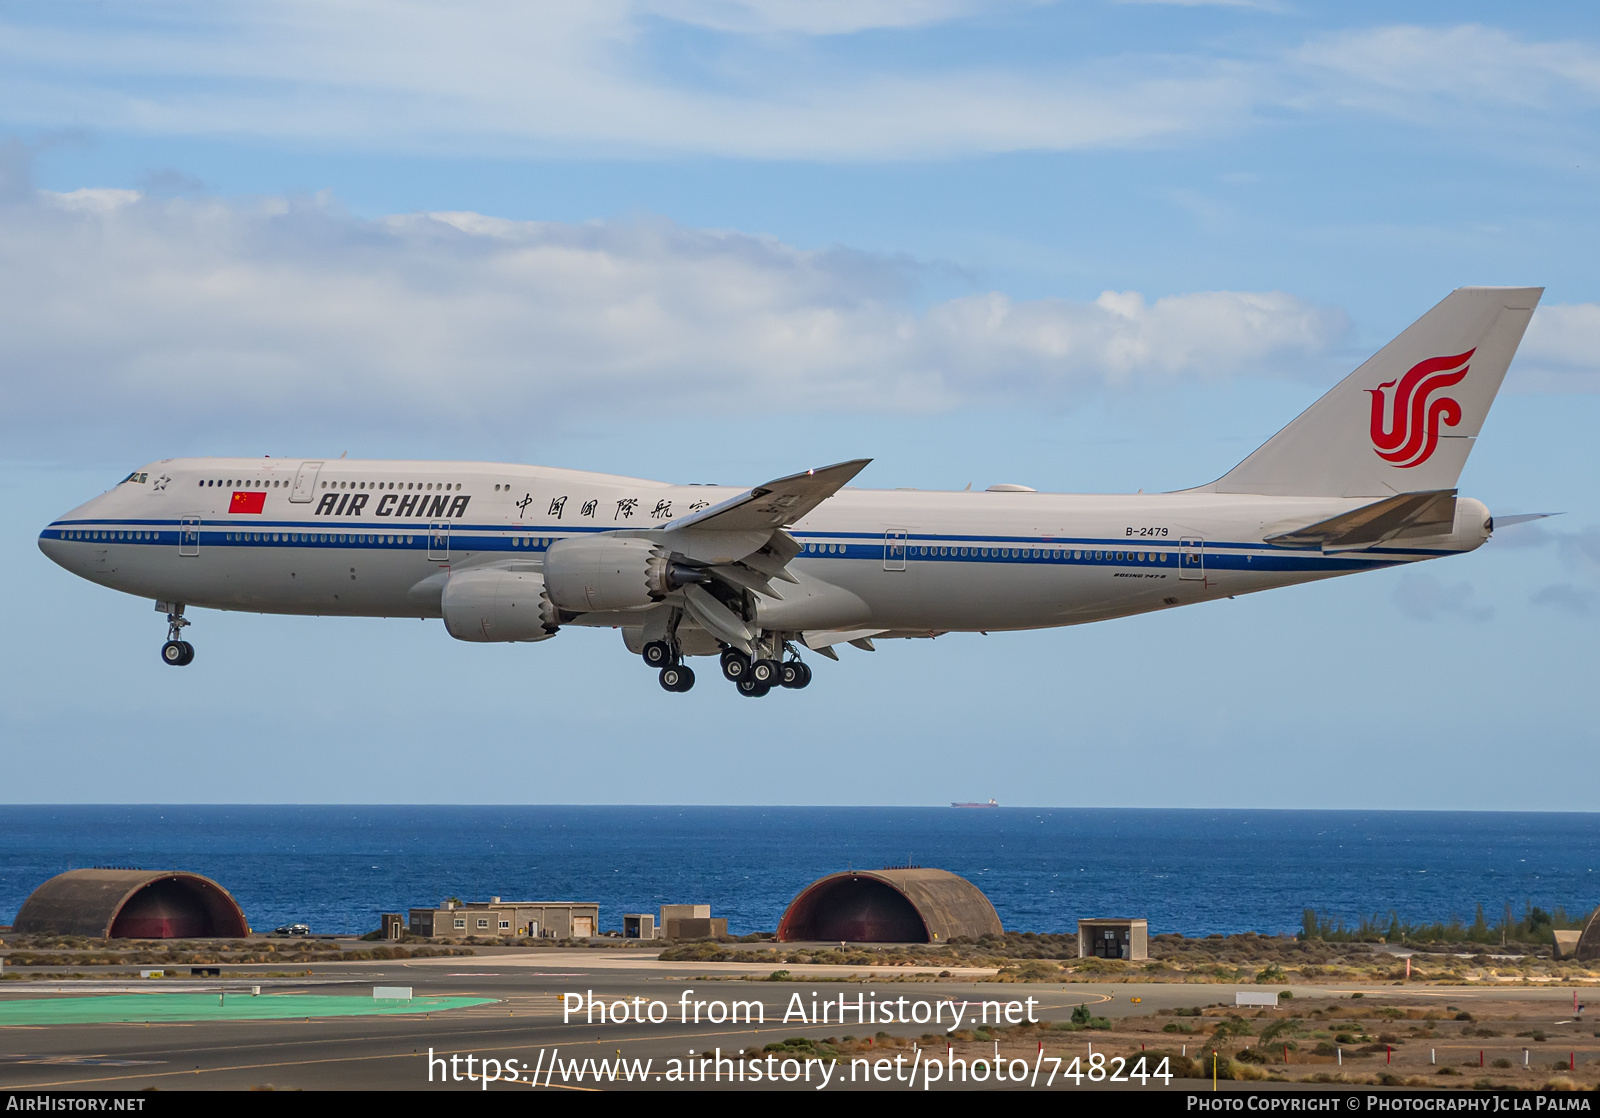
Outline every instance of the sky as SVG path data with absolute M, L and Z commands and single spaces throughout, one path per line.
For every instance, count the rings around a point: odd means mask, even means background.
M 0 672 L 4 802 L 292 802 L 926 804 L 993 797 L 1008 805 L 1592 810 L 1600 763 L 1593 703 L 1600 566 L 1594 430 L 1600 418 L 1599 15 L 1588 5 L 1047 0 L 586 0 L 582 2 L 0 2 L 0 573 L 14 590 Z M 1547 291 L 1460 483 L 1495 512 L 1564 514 L 1508 529 L 1470 556 L 1092 626 L 847 648 L 805 691 L 747 701 L 706 671 L 692 694 L 669 696 L 613 633 L 573 630 L 533 647 L 460 645 L 436 621 L 291 618 L 192 611 L 195 664 L 176 672 L 158 661 L 164 620 L 146 603 L 73 578 L 36 550 L 41 527 L 152 459 L 205 454 L 493 459 L 740 486 L 847 458 L 872 457 L 858 484 L 953 489 L 1009 482 L 1069 493 L 1177 489 L 1217 478 L 1451 289 L 1469 284 L 1542 285 Z

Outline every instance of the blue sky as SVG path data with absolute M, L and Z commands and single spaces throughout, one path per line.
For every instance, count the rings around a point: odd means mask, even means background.
M 0 3 L 0 432 L 14 635 L 0 655 L 9 801 L 936 803 L 992 795 L 1011 804 L 1587 809 L 1600 774 L 1592 703 L 1600 546 L 1592 431 L 1600 414 L 1600 282 L 1595 275 L 1600 35 L 1586 5 L 1391 4 L 693 0 L 538 5 L 290 3 Z M 196 614 L 196 664 L 176 673 L 156 660 L 162 625 L 148 605 L 78 581 L 43 560 L 32 540 L 48 520 L 149 459 L 195 453 L 490 458 L 740 484 L 847 457 L 874 456 L 863 485 L 952 487 L 1009 480 L 1067 492 L 1174 488 L 1214 479 L 1454 286 L 1544 284 L 1547 294 L 1461 483 L 1497 512 L 1564 511 L 1446 562 L 1078 629 L 885 645 L 820 667 L 811 690 L 751 703 L 708 681 L 687 697 L 665 695 L 611 633 L 569 633 L 537 647 L 468 648 L 433 624 Z

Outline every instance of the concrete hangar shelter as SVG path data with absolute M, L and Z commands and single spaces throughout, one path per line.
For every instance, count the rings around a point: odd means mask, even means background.
M 103 938 L 185 938 L 249 936 L 250 929 L 241 909 L 224 887 L 201 875 L 179 871 L 149 871 L 122 869 L 85 869 L 65 871 L 40 885 L 23 904 L 14 923 L 15 933 L 75 935 Z
M 969 881 L 945 870 L 917 867 L 894 867 L 878 870 L 846 871 L 821 878 L 799 892 L 780 920 L 776 938 L 781 941 L 910 942 L 946 942 L 953 938 L 1003 934 L 1002 924 L 987 897 Z

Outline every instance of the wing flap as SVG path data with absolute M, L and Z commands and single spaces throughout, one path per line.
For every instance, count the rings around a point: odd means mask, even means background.
M 725 642 L 749 654 L 754 635 L 740 617 L 700 586 L 691 584 L 682 589 L 686 609 L 697 623 L 703 628 Z
M 782 600 L 782 595 L 774 588 L 766 577 L 743 564 L 717 565 L 706 569 L 707 573 L 735 587 L 777 600 Z
M 869 651 L 874 650 L 870 642 L 872 638 L 888 631 L 883 629 L 862 629 L 841 631 L 806 631 L 802 633 L 802 642 L 811 650 L 821 652 L 837 644 L 848 643 Z

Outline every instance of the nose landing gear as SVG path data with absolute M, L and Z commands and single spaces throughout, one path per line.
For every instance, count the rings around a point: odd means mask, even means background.
M 181 639 L 182 629 L 191 623 L 183 615 L 184 603 L 168 603 L 158 602 L 156 606 L 157 610 L 166 612 L 168 621 L 168 641 L 162 646 L 161 655 L 163 662 L 171 666 L 185 666 L 192 662 L 196 653 L 191 643 Z

